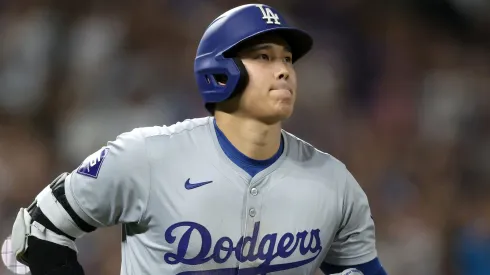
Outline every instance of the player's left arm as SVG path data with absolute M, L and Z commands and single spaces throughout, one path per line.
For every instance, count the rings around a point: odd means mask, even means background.
M 371 213 L 367 196 L 351 173 L 346 169 L 345 189 L 343 193 L 342 218 L 342 222 L 329 251 L 321 266 L 321 270 L 326 274 L 340 273 L 345 270 L 352 268 L 359 270 L 365 275 L 387 275 L 377 255 L 375 235 L 375 225 Z

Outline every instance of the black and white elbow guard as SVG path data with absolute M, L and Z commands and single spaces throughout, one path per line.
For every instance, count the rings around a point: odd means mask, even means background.
M 75 239 L 95 230 L 96 228 L 83 221 L 75 212 L 69 204 L 66 198 L 64 185 L 69 173 L 63 173 L 37 195 L 33 203 L 27 208 L 21 208 L 13 225 L 12 238 L 12 247 L 18 261 L 30 267 L 31 271 L 33 275 L 42 274 L 56 275 L 60 274 L 84 274 L 76 271 L 81 269 L 76 259 L 77 253 L 77 249 L 75 243 Z

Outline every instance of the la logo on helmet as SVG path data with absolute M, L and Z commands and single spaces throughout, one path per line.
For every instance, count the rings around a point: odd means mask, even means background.
M 261 18 L 268 21 L 265 22 L 268 24 L 272 24 L 281 25 L 281 22 L 279 21 L 279 17 L 276 12 L 275 14 L 269 7 L 265 7 L 264 9 L 264 5 L 258 4 L 260 5 L 256 5 L 261 11 L 263 17 Z

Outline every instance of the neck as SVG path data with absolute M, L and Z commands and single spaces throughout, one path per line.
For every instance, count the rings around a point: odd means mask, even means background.
M 236 148 L 243 154 L 250 158 L 258 160 L 264 160 L 272 157 L 276 154 L 280 147 L 281 139 L 281 122 L 271 125 L 266 124 L 255 119 L 248 118 L 231 115 L 223 112 L 216 112 L 215 116 L 216 122 L 219 128 L 233 145 Z

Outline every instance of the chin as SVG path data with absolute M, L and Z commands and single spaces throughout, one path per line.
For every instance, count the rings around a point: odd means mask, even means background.
M 294 108 L 293 104 L 280 104 L 276 106 L 274 106 L 276 116 L 281 117 L 284 119 L 286 119 L 290 117 L 293 114 Z
M 283 109 L 277 112 L 276 115 L 276 116 L 281 118 L 282 120 L 287 119 L 292 116 L 293 112 L 293 109 L 291 108 L 287 108 L 289 109 Z

